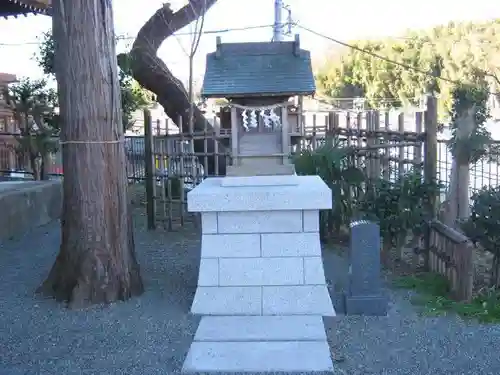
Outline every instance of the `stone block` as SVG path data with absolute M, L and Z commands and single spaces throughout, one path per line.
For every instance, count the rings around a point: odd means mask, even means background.
M 219 282 L 221 286 L 251 286 L 274 285 L 296 285 L 303 284 L 304 276 L 302 258 L 223 258 L 219 260 Z
M 262 291 L 261 287 L 205 287 L 199 286 L 196 291 L 191 310 L 192 314 L 213 315 L 262 315 Z
M 219 233 L 230 233 L 234 234 L 241 233 L 289 233 L 302 231 L 302 216 L 301 211 L 296 210 L 294 211 L 268 211 L 228 212 L 222 212 L 218 213 L 218 229 Z
M 263 315 L 312 315 L 335 316 L 335 311 L 326 285 L 302 285 L 300 286 L 264 286 L 262 295 L 263 309 Z
M 222 186 L 222 182 L 225 177 L 219 178 L 208 178 L 188 193 L 188 212 L 217 212 L 240 211 L 256 211 L 307 210 L 328 209 L 332 207 L 332 192 L 319 176 L 297 176 L 298 185 L 255 186 L 260 179 L 261 183 L 265 180 L 276 181 L 276 176 L 255 176 L 250 179 L 249 186 Z
M 62 189 L 62 182 L 58 180 L 56 181 L 10 181 L 0 183 L 0 241 L 12 238 L 16 236 L 20 236 L 32 229 L 49 223 L 49 222 L 59 219 L 61 215 L 63 194 Z
M 297 316 L 210 316 L 202 317 L 195 335 L 194 341 L 302 341 L 327 340 L 322 317 L 320 316 Z
M 356 222 L 351 225 L 350 242 L 350 268 L 349 291 L 350 295 L 376 295 L 380 289 L 381 283 L 380 273 L 381 269 L 380 252 L 381 240 L 379 226 L 375 223 L 364 221 Z
M 319 210 L 304 210 L 303 213 L 303 231 L 306 232 L 319 232 Z
M 303 257 L 304 263 L 304 276 L 305 284 L 314 285 L 326 285 L 323 262 L 321 256 L 315 257 Z
M 260 234 L 204 234 L 202 237 L 202 243 L 201 258 L 211 258 L 222 257 L 226 258 L 239 257 L 258 257 L 261 255 L 260 244 Z
M 321 251 L 319 233 L 314 233 L 277 233 L 261 234 L 261 241 L 262 257 L 280 257 L 313 256 L 321 256 Z
M 201 213 L 201 217 L 202 231 L 203 234 L 213 234 L 218 232 L 217 227 L 217 213 L 213 212 L 203 212 L 205 213 Z
M 209 373 L 239 373 L 243 372 L 262 373 L 289 372 L 308 372 L 333 371 L 333 366 L 330 354 L 330 349 L 327 341 L 287 341 L 227 342 L 198 342 L 194 341 L 189 351 L 182 370 L 184 372 Z
M 200 266 L 198 280 L 198 286 L 219 286 L 219 260 L 216 258 L 202 258 L 200 261 Z
M 366 221 L 360 221 L 351 223 L 350 254 L 349 283 L 345 298 L 345 306 L 346 314 L 365 315 L 384 315 L 387 313 L 388 301 L 381 288 L 381 280 L 380 271 L 381 267 L 380 256 L 380 247 L 381 243 L 379 226 L 374 223 Z

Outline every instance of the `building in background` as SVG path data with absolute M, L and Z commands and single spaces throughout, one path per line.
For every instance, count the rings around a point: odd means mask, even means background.
M 14 134 L 19 133 L 19 128 L 14 119 L 14 111 L 8 103 L 8 85 L 17 82 L 16 76 L 11 74 L 4 73 L 0 73 L 0 174 L 7 173 L 16 168 L 17 164 L 16 146 L 17 142 L 15 139 Z

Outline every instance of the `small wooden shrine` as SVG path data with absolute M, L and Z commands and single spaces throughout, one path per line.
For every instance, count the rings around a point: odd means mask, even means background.
M 30 14 L 45 14 L 49 15 L 50 13 L 51 0 L 0 0 L 0 16 L 5 18 L 10 17 L 17 17 L 22 15 L 26 16 Z
M 294 174 L 294 169 L 289 160 L 291 140 L 294 129 L 289 126 L 287 109 L 289 99 L 295 96 L 312 95 L 316 92 L 309 51 L 300 48 L 300 42 L 298 34 L 292 42 L 222 43 L 218 36 L 216 51 L 207 55 L 206 69 L 201 95 L 206 98 L 226 98 L 231 108 L 231 137 L 232 165 L 227 168 L 227 176 L 281 175 Z

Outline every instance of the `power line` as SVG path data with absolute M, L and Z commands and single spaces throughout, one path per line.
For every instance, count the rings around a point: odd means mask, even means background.
M 211 30 L 207 30 L 202 32 L 203 35 L 208 34 L 215 34 L 232 32 L 239 31 L 244 31 L 258 29 L 269 28 L 275 26 L 272 24 L 268 24 L 264 25 L 259 25 L 251 26 L 236 28 L 230 28 Z M 0 46 L 6 46 L 4 47 L 13 46 L 37 45 L 44 43 L 41 41 L 31 41 L 33 42 L 11 43 L 0 43 Z M 127 36 L 123 35 L 116 38 L 118 40 L 134 40 L 136 36 Z M 181 33 L 174 33 L 173 35 L 177 36 L 190 35 L 195 35 L 195 32 L 183 32 Z

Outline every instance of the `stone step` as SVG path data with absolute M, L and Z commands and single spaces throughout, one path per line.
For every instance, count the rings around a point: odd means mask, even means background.
M 246 286 L 206 287 L 198 286 L 191 309 L 192 314 L 207 315 L 217 315 L 222 316 L 233 315 L 246 316 L 250 315 L 283 316 L 297 315 L 308 316 L 312 315 L 335 316 L 335 311 L 326 285 L 289 285 L 287 286 Z
M 323 320 L 321 316 L 206 316 L 202 318 L 195 335 L 194 341 L 310 341 L 321 340 L 326 341 L 326 335 Z
M 229 342 L 200 342 L 194 341 L 191 346 L 184 364 L 182 371 L 187 373 L 198 372 L 265 372 L 322 372 L 333 371 L 333 365 L 330 355 L 330 350 L 327 341 L 263 341 L 243 342 L 239 341 Z

